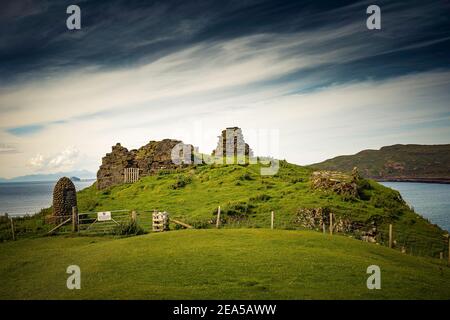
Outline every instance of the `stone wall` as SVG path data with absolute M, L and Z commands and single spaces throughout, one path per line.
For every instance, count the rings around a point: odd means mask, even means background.
M 140 177 L 149 175 L 163 169 L 174 169 L 181 166 L 172 162 L 172 149 L 179 144 L 191 149 L 191 156 L 193 153 L 193 147 L 190 145 L 184 145 L 181 141 L 168 139 L 160 141 L 152 141 L 137 150 L 135 149 L 129 151 L 119 143 L 112 147 L 112 151 L 102 158 L 102 164 L 97 173 L 97 187 L 101 190 L 124 182 L 124 168 L 138 168 Z
M 241 129 L 237 127 L 231 127 L 224 129 L 219 137 L 218 135 L 218 143 L 216 149 L 212 153 L 213 156 L 224 156 L 222 157 L 231 156 L 229 157 L 240 155 L 253 156 L 252 152 L 248 144 L 244 140 L 243 134 Z M 230 154 L 227 154 L 227 150 L 231 150 Z
M 357 180 L 356 176 L 352 175 L 348 175 L 343 173 L 331 171 L 317 171 L 312 173 L 311 180 L 311 185 L 312 189 L 335 192 L 334 193 L 346 196 L 358 197 L 358 189 Z
M 353 221 L 348 218 L 336 216 L 330 209 L 319 207 L 317 208 L 300 208 L 297 213 L 294 219 L 294 223 L 308 229 L 313 229 L 317 231 L 323 230 L 324 223 L 328 233 L 329 230 L 330 221 L 329 218 L 331 212 L 333 215 L 333 232 L 338 233 L 350 234 L 361 240 L 374 243 L 377 242 L 378 232 L 377 226 L 374 222 L 366 223 Z
M 124 182 L 124 168 L 138 168 L 135 159 L 135 151 L 130 151 L 126 148 L 122 147 L 120 143 L 118 143 L 112 147 L 112 152 L 106 154 L 106 156 L 102 158 L 102 164 L 99 169 L 97 173 L 97 185 L 98 189 L 103 189 L 115 185 L 119 184 Z
M 178 140 L 166 139 L 160 141 L 152 141 L 136 150 L 136 149 L 130 151 L 119 143 L 112 147 L 112 152 L 106 154 L 102 159 L 102 163 L 97 173 L 97 188 L 101 190 L 116 185 L 124 183 L 124 169 L 129 168 L 138 168 L 140 177 L 153 174 L 160 170 L 169 169 L 174 169 L 193 163 L 194 157 L 194 147 L 189 144 L 185 144 Z M 224 129 L 219 137 L 217 148 L 213 151 L 213 155 L 220 156 L 226 156 L 227 147 L 234 152 L 231 156 L 241 155 L 253 156 L 252 151 L 249 146 L 244 140 L 241 129 L 236 127 Z M 185 164 L 175 163 L 172 158 L 172 150 L 179 150 L 179 159 L 183 159 Z M 189 151 L 184 154 L 182 149 Z M 178 149 L 174 149 L 177 145 Z

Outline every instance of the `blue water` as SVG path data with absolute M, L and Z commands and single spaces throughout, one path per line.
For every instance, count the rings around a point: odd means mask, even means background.
M 415 212 L 419 214 L 446 230 L 450 231 L 450 184 L 419 183 L 403 182 L 382 182 L 382 184 L 400 192 L 403 198 L 408 204 L 414 208 Z
M 33 214 L 38 212 L 43 208 L 51 207 L 53 189 L 56 183 L 57 182 L 18 182 L 16 183 L 0 183 L 0 214 L 9 213 L 7 214 L 14 215 Z M 83 181 L 79 182 L 74 182 L 77 191 L 78 191 L 93 184 L 95 181 Z

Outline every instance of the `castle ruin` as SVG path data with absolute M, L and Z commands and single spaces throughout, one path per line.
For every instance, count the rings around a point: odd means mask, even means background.
M 219 140 L 216 148 L 211 155 L 220 157 L 224 157 L 245 156 L 253 156 L 252 151 L 247 143 L 245 143 L 242 131 L 239 127 L 229 127 L 222 131 L 221 135 L 217 137 Z
M 133 172 L 134 178 L 146 176 L 154 174 L 159 171 L 164 169 L 173 170 L 194 163 L 194 150 L 199 151 L 189 144 L 185 144 L 179 140 L 165 139 L 161 141 L 151 141 L 146 145 L 138 149 L 129 150 L 118 143 L 112 147 L 112 152 L 106 154 L 102 159 L 102 163 L 97 173 L 97 188 L 100 190 L 104 189 L 127 182 L 134 182 L 127 179 L 127 172 Z M 219 157 L 244 156 L 253 156 L 252 152 L 249 146 L 244 140 L 241 129 L 237 127 L 225 128 L 219 137 L 219 141 L 217 147 L 213 152 L 213 156 Z M 173 158 L 174 153 L 181 161 L 177 162 Z
M 165 139 L 161 141 L 151 141 L 146 145 L 138 149 L 129 150 L 118 143 L 112 147 L 112 152 L 108 153 L 102 159 L 102 164 L 97 173 L 97 187 L 99 190 L 123 183 L 124 181 L 125 169 L 132 168 L 138 169 L 139 177 L 150 175 L 160 170 L 167 169 L 176 169 L 184 164 L 175 164 L 172 160 L 172 150 L 177 146 L 181 146 L 186 149 L 187 148 L 191 150 L 189 157 L 193 157 L 193 149 L 192 145 L 184 145 L 180 140 Z M 182 153 L 180 156 L 183 157 Z

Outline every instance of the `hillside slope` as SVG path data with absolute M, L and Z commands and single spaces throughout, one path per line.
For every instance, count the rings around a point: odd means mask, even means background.
M 383 247 L 340 236 L 332 236 L 310 231 L 227 229 L 223 230 L 195 230 L 173 231 L 120 239 L 104 237 L 58 237 L 20 240 L 3 244 L 0 253 L 0 277 L 2 281 L 0 288 L 0 299 L 450 299 L 450 270 L 443 262 L 436 259 L 414 257 Z M 74 263 L 81 268 L 81 290 L 67 290 L 65 269 Z M 368 290 L 366 286 L 368 275 L 366 271 L 369 265 L 378 265 L 381 270 L 381 290 Z
M 384 187 L 373 181 L 362 180 L 359 197 L 347 197 L 327 191 L 313 190 L 310 183 L 312 169 L 298 166 L 281 161 L 281 168 L 276 176 L 260 176 L 260 165 L 203 165 L 175 171 L 161 171 L 156 175 L 144 177 L 132 184 L 125 184 L 98 191 L 95 185 L 78 193 L 78 203 L 80 212 L 123 210 L 136 210 L 150 219 L 153 209 L 170 212 L 170 217 L 187 222 L 197 228 L 214 228 L 218 205 L 222 208 L 222 223 L 225 228 L 243 227 L 258 228 L 266 228 L 270 226 L 270 212 L 275 211 L 275 227 L 285 229 L 303 229 L 299 219 L 299 210 L 306 208 L 322 208 L 333 213 L 336 221 L 340 219 L 350 221 L 365 228 L 377 227 L 376 241 L 386 246 L 388 237 L 388 225 L 393 223 L 397 248 L 405 247 L 408 253 L 423 255 L 439 256 L 439 252 L 447 250 L 442 236 L 444 231 L 413 212 L 403 201 L 397 191 Z M 355 233 L 350 236 L 358 237 Z
M 395 145 L 383 147 L 379 150 L 364 150 L 354 155 L 348 155 L 340 156 L 327 160 L 323 162 L 311 165 L 311 167 L 324 170 L 333 170 L 345 172 L 350 172 L 354 167 L 358 167 L 361 174 L 365 177 L 378 180 L 401 181 L 440 182 L 450 183 L 450 144 L 442 145 L 412 145 Z

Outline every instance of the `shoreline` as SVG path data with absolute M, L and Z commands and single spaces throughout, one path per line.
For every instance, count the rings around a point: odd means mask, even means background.
M 450 179 L 442 178 L 444 179 L 434 178 L 380 178 L 368 178 L 374 180 L 378 182 L 405 182 L 420 183 L 441 184 L 450 184 Z

